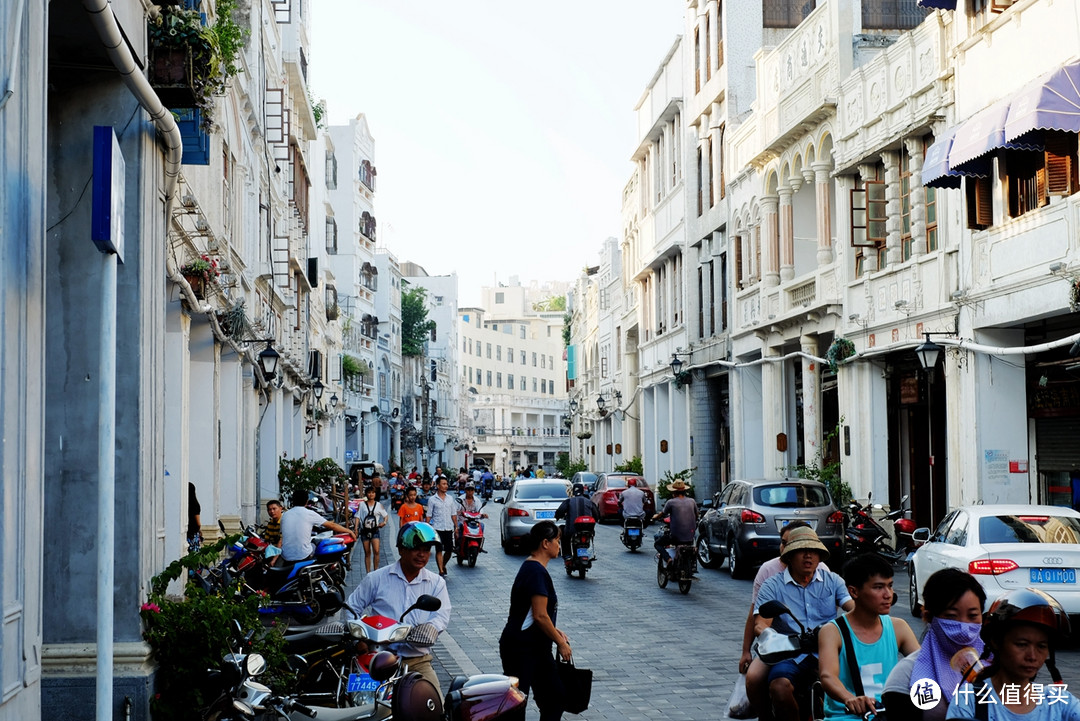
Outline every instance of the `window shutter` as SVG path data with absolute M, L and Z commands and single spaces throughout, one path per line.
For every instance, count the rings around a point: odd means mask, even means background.
M 1048 204 L 1049 200 L 1047 192 L 1047 182 L 1048 172 L 1045 164 L 1036 170 L 1035 181 L 1035 189 L 1037 206 L 1041 207 Z
M 968 227 L 978 229 L 987 228 L 993 223 L 992 207 L 992 196 L 990 179 L 969 177 L 965 182 L 968 202 Z
M 720 198 L 724 199 L 726 195 L 725 160 L 724 146 L 726 124 L 721 124 L 719 131 L 719 184 Z
M 736 235 L 733 242 L 734 256 L 736 276 L 734 282 L 736 289 L 743 289 L 743 279 L 745 278 L 743 266 L 743 250 L 742 246 L 743 240 L 743 236 Z
M 855 188 L 850 191 L 851 203 L 851 246 L 856 247 L 874 247 L 874 242 L 869 239 L 868 224 L 867 190 L 862 188 Z
M 877 244 L 886 242 L 886 223 L 887 219 L 886 210 L 886 184 L 882 181 L 866 181 L 867 218 L 868 222 L 867 240 Z
M 1076 157 L 1076 136 L 1071 134 L 1047 132 L 1045 136 L 1046 160 L 1046 190 L 1049 194 L 1058 195 L 1068 195 L 1075 191 L 1077 186 L 1076 177 L 1077 170 Z

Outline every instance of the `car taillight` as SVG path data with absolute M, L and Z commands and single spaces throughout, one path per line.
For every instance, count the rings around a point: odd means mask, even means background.
M 760 524 L 765 523 L 765 519 L 764 516 L 749 509 L 743 509 L 741 513 L 741 520 L 743 523 Z
M 982 559 L 969 561 L 969 573 L 973 575 L 1000 575 L 1017 569 L 1020 566 L 1014 561 L 1006 559 Z
M 827 524 L 842 524 L 845 519 L 845 514 L 841 511 L 837 511 L 829 515 L 827 519 Z
M 508 516 L 515 517 L 525 517 L 529 516 L 528 511 L 521 509 L 511 508 L 507 510 Z

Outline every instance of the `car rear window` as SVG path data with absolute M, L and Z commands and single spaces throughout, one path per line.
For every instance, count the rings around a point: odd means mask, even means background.
M 607 476 L 607 487 L 610 489 L 626 489 L 630 476 Z M 639 477 L 634 477 L 637 486 L 643 490 L 649 490 L 648 484 L 644 480 Z
M 979 519 L 979 541 L 983 544 L 1022 543 L 1080 544 L 1080 520 L 1073 516 L 1031 515 L 1007 515 L 987 516 Z
M 568 486 L 560 483 L 528 483 L 524 484 L 519 481 L 515 485 L 515 499 L 524 501 L 537 500 L 562 500 L 568 497 Z
M 758 486 L 754 488 L 753 493 L 755 505 L 782 508 L 802 508 L 828 506 L 832 501 L 824 487 L 798 484 L 780 484 L 778 485 Z

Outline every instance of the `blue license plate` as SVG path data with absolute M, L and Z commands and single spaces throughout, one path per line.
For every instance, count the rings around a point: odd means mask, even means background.
M 630 528 L 626 530 L 628 530 L 628 534 L 631 536 L 639 536 L 641 533 L 641 529 L 634 528 Z
M 350 673 L 347 688 L 347 693 L 366 692 L 376 692 L 379 686 L 379 682 L 374 680 L 368 673 Z
M 578 557 L 585 557 L 585 558 L 589 557 L 589 549 L 584 547 L 580 547 L 582 548 L 578 548 L 576 552 Z
M 539 519 L 553 519 L 555 515 L 555 510 L 539 510 L 535 512 L 535 517 Z
M 1045 583 L 1076 584 L 1076 569 L 1030 568 L 1030 581 L 1033 583 Z

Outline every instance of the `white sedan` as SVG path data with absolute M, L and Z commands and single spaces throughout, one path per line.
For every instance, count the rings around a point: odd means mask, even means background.
M 1080 513 L 1068 507 L 1031 505 L 977 505 L 958 507 L 946 516 L 924 544 L 917 549 L 908 564 L 911 613 L 917 616 L 921 611 L 922 587 L 933 573 L 944 568 L 958 568 L 970 573 L 982 584 L 987 596 L 987 609 L 996 598 L 1012 588 L 1034 587 L 1058 599 L 1068 614 L 1080 614 L 1080 587 L 1076 581 L 1080 565 Z

